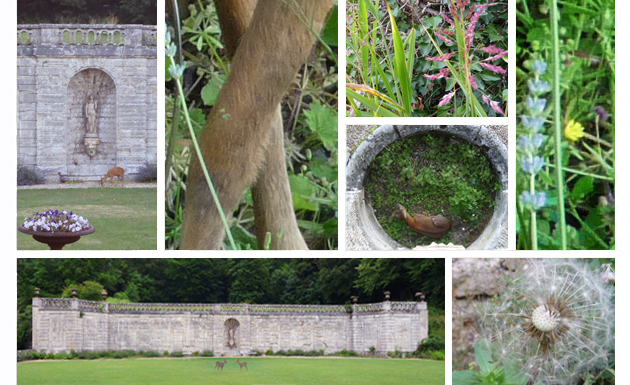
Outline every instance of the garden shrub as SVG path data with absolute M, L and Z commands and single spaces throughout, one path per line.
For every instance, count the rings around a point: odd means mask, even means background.
M 176 352 L 171 352 L 170 355 L 172 357 L 184 357 L 184 356 L 183 352 L 179 351 L 174 351 Z
M 204 357 L 213 357 L 214 355 L 212 350 L 205 350 L 198 354 L 201 356 Z
M 34 166 L 17 165 L 17 185 L 20 186 L 37 185 L 45 183 L 45 177 L 43 172 L 38 168 Z
M 145 164 L 138 169 L 138 173 L 136 179 L 139 182 L 152 182 L 157 181 L 157 164 L 150 164 L 146 161 Z
M 160 357 L 161 355 L 157 351 L 153 350 L 145 351 L 143 357 L 151 358 Z

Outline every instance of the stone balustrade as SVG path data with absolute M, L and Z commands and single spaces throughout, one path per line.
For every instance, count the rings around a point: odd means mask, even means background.
M 17 25 L 17 39 L 18 57 L 23 56 L 125 56 L 155 57 L 157 53 L 157 26 L 133 25 L 106 25 L 66 24 L 39 24 L 35 25 Z
M 90 301 L 76 299 L 46 298 L 38 298 L 33 300 L 41 310 L 63 309 L 74 310 L 78 309 L 84 312 L 91 312 L 125 314 L 173 314 L 180 313 L 203 314 L 253 314 L 257 315 L 272 314 L 334 314 L 355 313 L 359 314 L 366 313 L 393 312 L 398 313 L 418 313 L 426 310 L 426 302 L 385 302 L 369 304 L 341 305 L 285 305 L 263 304 L 213 304 L 195 303 L 189 304 L 167 303 L 113 303 Z

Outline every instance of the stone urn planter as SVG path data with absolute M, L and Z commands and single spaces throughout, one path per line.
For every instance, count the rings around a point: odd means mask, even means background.
M 31 235 L 36 241 L 47 244 L 50 248 L 50 250 L 62 250 L 65 245 L 76 242 L 83 236 L 89 235 L 95 232 L 95 228 L 91 225 L 87 228 L 83 230 L 75 232 L 55 232 L 37 231 L 25 228 L 21 224 L 18 229 L 20 232 Z

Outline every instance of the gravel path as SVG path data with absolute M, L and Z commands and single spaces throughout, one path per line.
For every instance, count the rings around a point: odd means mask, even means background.
M 17 189 L 19 190 L 38 189 L 69 189 L 84 188 L 82 189 L 91 188 L 109 188 L 109 184 L 107 183 L 103 186 L 101 186 L 100 182 L 94 181 L 96 182 L 86 182 L 68 183 L 48 184 L 25 186 L 18 186 Z M 117 185 L 112 184 L 111 188 L 157 188 L 157 182 L 149 183 L 125 182 L 124 184 L 120 183 Z

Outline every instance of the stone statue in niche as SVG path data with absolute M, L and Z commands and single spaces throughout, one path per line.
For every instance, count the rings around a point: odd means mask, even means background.
M 85 106 L 85 112 L 87 120 L 87 130 L 88 134 L 96 134 L 96 115 L 97 103 L 94 99 L 94 95 L 90 95 L 89 100 Z
M 235 337 L 236 331 L 239 325 L 238 321 L 234 319 L 229 319 L 225 322 L 225 326 L 227 330 L 227 336 L 228 338 L 227 342 L 227 346 L 232 349 L 236 348 L 237 344 L 236 343 L 236 339 Z
M 87 131 L 84 139 L 84 143 L 86 147 L 86 151 L 89 156 L 92 157 L 96 155 L 96 150 L 97 146 L 100 142 L 97 131 L 97 121 L 96 112 L 98 105 L 97 101 L 94 99 L 94 95 L 90 93 L 89 99 L 86 103 L 84 108 L 87 121 L 86 125 Z

